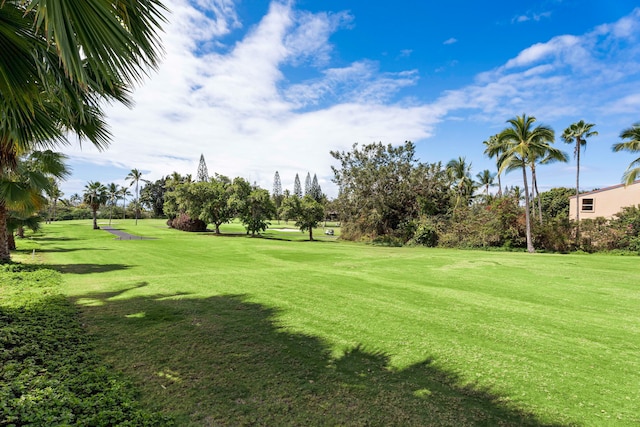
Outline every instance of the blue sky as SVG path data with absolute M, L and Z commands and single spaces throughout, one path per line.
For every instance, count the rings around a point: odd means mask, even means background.
M 131 110 L 117 105 L 106 107 L 114 140 L 108 150 L 100 153 L 86 144 L 67 149 L 74 173 L 62 187 L 66 197 L 81 191 L 88 180 L 125 184 L 124 177 L 133 167 L 142 170 L 146 179 L 155 180 L 174 171 L 196 175 L 200 154 L 204 154 L 210 174 L 242 176 L 270 191 L 275 171 L 279 171 L 283 187 L 291 189 L 295 175 L 316 174 L 326 194 L 337 195 L 332 180 L 330 150 L 349 150 L 353 143 L 379 142 L 397 144 L 409 139 L 417 144 L 417 156 L 422 162 L 444 162 L 462 155 L 472 164 L 474 175 L 484 169 L 495 170 L 495 161 L 484 157 L 482 141 L 506 127 L 505 120 L 526 112 L 557 131 L 556 144 L 572 156 L 572 148 L 558 138 L 568 125 L 581 119 L 595 124 L 600 135 L 591 139 L 581 162 L 581 188 L 590 189 L 617 184 L 634 155 L 610 152 L 621 130 L 640 120 L 640 5 L 635 1 L 554 0 L 521 2 L 505 1 L 479 2 L 452 0 L 446 2 L 301 0 L 297 1 L 171 0 L 165 2 L 171 11 L 163 38 L 166 52 L 163 64 L 135 91 L 136 106 Z M 538 176 L 541 189 L 575 185 L 575 163 L 542 166 Z M 520 185 L 521 176 L 515 172 L 502 179 L 506 185 Z

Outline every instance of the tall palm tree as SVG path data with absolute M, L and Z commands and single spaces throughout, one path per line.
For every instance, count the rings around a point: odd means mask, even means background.
M 142 179 L 142 172 L 137 169 L 132 169 L 126 177 L 125 180 L 131 182 L 130 186 L 135 185 L 136 206 L 135 209 L 135 224 L 137 225 L 138 218 L 139 200 L 139 183 L 141 180 L 147 182 Z
M 612 148 L 614 152 L 627 151 L 634 153 L 640 152 L 640 121 L 628 128 L 623 130 L 620 135 L 620 139 L 627 139 L 629 140 L 618 143 L 614 144 Z M 622 179 L 625 185 L 630 185 L 637 179 L 640 174 L 640 156 L 638 158 L 632 161 L 623 175 Z
M 160 48 L 157 34 L 164 19 L 161 14 L 166 10 L 158 0 L 132 1 L 108 0 L 72 0 L 58 1 L 36 0 L 0 0 L 0 77 L 0 175 L 5 177 L 17 171 L 20 158 L 35 150 L 40 150 L 67 143 L 66 135 L 73 132 L 81 140 L 88 140 L 99 149 L 105 149 L 110 139 L 102 109 L 104 102 L 115 101 L 130 105 L 130 87 L 146 74 L 146 70 L 158 66 Z M 4 192 L 0 192 L 0 211 L 13 203 Z M 6 232 L 0 231 L 0 260 L 4 261 L 2 248 L 6 247 Z M 0 230 L 6 230 L 6 215 L 0 212 Z
M 498 161 L 502 152 L 502 148 L 498 140 L 498 135 L 492 135 L 489 139 L 482 142 L 485 146 L 484 154 L 490 158 L 495 157 Z M 501 175 L 500 171 L 497 172 L 498 186 L 498 196 L 502 196 Z
M 543 165 L 558 162 L 567 162 L 568 158 L 566 154 L 557 148 L 550 146 L 554 141 L 542 141 L 535 149 L 529 165 L 531 172 L 533 192 L 533 197 L 537 198 L 538 215 L 539 223 L 543 225 L 542 208 L 542 204 L 537 182 L 537 172 L 536 165 L 539 164 Z
M 108 198 L 108 202 L 110 207 L 109 214 L 109 226 L 111 226 L 112 216 L 113 212 L 113 208 L 117 203 L 118 197 L 120 193 L 120 189 L 118 185 L 114 183 L 109 183 L 106 187 L 107 196 Z
M 99 226 L 97 224 L 97 213 L 98 209 L 108 201 L 107 189 L 104 185 L 99 182 L 95 181 L 90 181 L 85 187 L 84 196 L 84 200 L 90 207 L 92 211 L 93 225 L 93 230 L 99 229 Z
M 478 185 L 485 188 L 485 197 L 488 201 L 489 195 L 489 188 L 496 185 L 494 181 L 497 173 L 492 173 L 490 170 L 486 169 L 476 175 Z
M 510 125 L 499 134 L 498 138 L 498 142 L 503 148 L 499 160 L 499 172 L 505 170 L 509 171 L 518 168 L 522 170 L 525 196 L 525 215 L 526 231 L 527 251 L 530 253 L 536 252 L 532 241 L 531 230 L 529 190 L 527 175 L 527 165 L 535 159 L 536 153 L 540 153 L 540 146 L 554 140 L 554 131 L 550 128 L 543 125 L 539 125 L 534 128 L 533 125 L 536 121 L 535 117 L 524 114 L 521 116 L 517 116 L 507 121 Z
M 585 123 L 584 120 L 579 120 L 581 121 L 572 124 L 563 131 L 562 138 L 566 143 L 571 144 L 575 143 L 574 152 L 574 157 L 576 160 L 576 238 L 579 242 L 579 226 L 580 216 L 579 218 L 580 206 L 579 200 L 580 190 L 579 182 L 580 174 L 580 154 L 583 146 L 586 150 L 587 138 L 598 135 L 598 132 L 591 129 L 595 126 L 595 124 L 589 123 Z

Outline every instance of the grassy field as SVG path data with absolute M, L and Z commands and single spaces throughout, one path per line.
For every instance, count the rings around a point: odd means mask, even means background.
M 637 425 L 640 421 L 640 258 L 593 255 L 560 255 L 375 247 L 338 241 L 315 232 L 322 241 L 306 242 L 304 233 L 269 230 L 264 238 L 247 238 L 234 223 L 222 228 L 230 235 L 192 234 L 168 229 L 161 220 L 115 222 L 115 228 L 154 239 L 122 241 L 104 231 L 92 231 L 89 220 L 46 225 L 42 235 L 34 237 L 18 259 L 46 264 L 64 273 L 63 292 L 82 308 L 83 321 L 96 340 L 99 356 L 139 384 L 143 405 L 172 414 L 180 425 L 476 425 Z

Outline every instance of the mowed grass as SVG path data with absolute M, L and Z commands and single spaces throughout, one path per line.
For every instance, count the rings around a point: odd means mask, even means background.
M 62 290 L 83 308 L 83 320 L 96 339 L 97 350 L 108 363 L 133 378 L 142 391 L 142 403 L 174 415 L 179 425 L 446 425 L 638 425 L 640 417 L 640 258 L 593 255 L 559 255 L 378 247 L 334 241 L 307 242 L 303 233 L 268 231 L 270 239 L 185 233 L 165 228 L 164 221 L 146 220 L 113 223 L 121 230 L 155 239 L 122 241 L 105 231 L 92 231 L 88 220 L 45 225 L 43 235 L 35 237 L 36 253 L 24 252 L 23 259 L 45 263 L 66 274 Z M 241 232 L 233 223 L 222 231 Z

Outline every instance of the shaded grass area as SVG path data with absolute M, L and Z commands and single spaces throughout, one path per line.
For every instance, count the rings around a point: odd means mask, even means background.
M 48 225 L 36 257 L 65 272 L 64 292 L 83 307 L 84 321 L 96 337 L 100 354 L 140 385 L 144 402 L 179 413 L 180 424 L 258 422 L 265 417 L 271 425 L 300 424 L 305 415 L 310 425 L 359 423 L 339 404 L 344 399 L 371 424 L 393 422 L 390 414 L 417 425 L 446 423 L 436 415 L 461 412 L 457 424 L 539 423 L 595 426 L 637 425 L 640 421 L 640 358 L 640 290 L 638 284 L 638 258 L 628 257 L 504 253 L 413 248 L 382 248 L 347 243 L 291 241 L 245 238 L 210 238 L 211 234 L 185 233 L 167 229 L 161 222 L 145 220 L 134 226 L 132 221 L 117 225 L 125 231 L 157 238 L 145 241 L 118 241 L 102 230 L 92 231 L 88 221 Z M 374 375 L 365 373 L 366 366 L 350 362 L 352 353 L 372 362 Z M 319 400 L 332 401 L 337 409 L 325 409 L 311 397 L 310 384 Z M 290 411 L 279 410 L 281 400 L 296 403 Z M 312 373 L 308 386 L 297 380 L 307 371 Z M 439 387 L 451 391 L 429 399 Z M 232 383 L 245 391 L 234 397 Z M 183 378 L 178 387 L 172 379 Z M 275 400 L 267 399 L 273 388 Z M 241 372 L 229 372 L 236 365 Z
M 275 324 L 277 310 L 246 301 L 243 295 L 226 295 L 201 299 L 156 295 L 120 300 L 117 294 L 94 294 L 85 296 L 78 302 L 85 305 L 85 315 L 93 320 L 91 330 L 99 338 L 102 352 L 109 363 L 118 366 L 149 391 L 143 399 L 146 405 L 175 415 L 180 425 L 206 426 L 213 425 L 310 425 L 389 426 L 542 425 L 534 416 L 507 408 L 498 397 L 472 387 L 459 387 L 457 378 L 436 368 L 428 360 L 401 370 L 393 370 L 385 353 L 360 347 L 351 348 L 338 357 L 333 357 L 330 346 L 313 336 L 287 332 Z
M 54 426 L 58 425 L 99 426 L 127 425 L 132 426 L 161 426 L 174 424 L 167 416 L 141 409 L 135 401 L 136 395 L 134 387 L 120 375 L 106 368 L 93 351 L 92 344 L 80 322 L 77 308 L 65 296 L 58 293 L 61 280 L 60 274 L 55 271 L 14 264 L 0 266 L 0 426 Z

